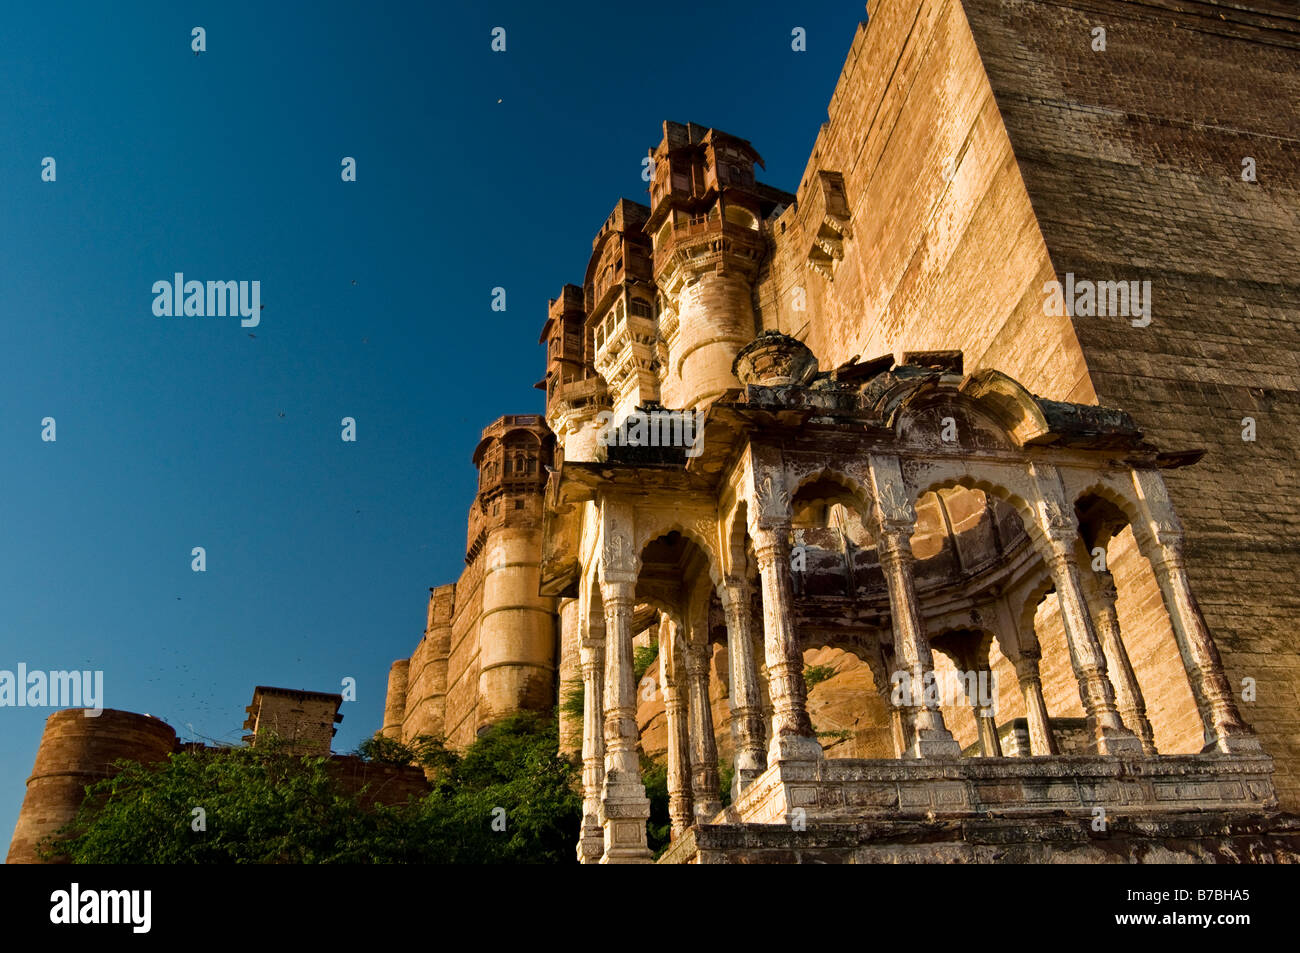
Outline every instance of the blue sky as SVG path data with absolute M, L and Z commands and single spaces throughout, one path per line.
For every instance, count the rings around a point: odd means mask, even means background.
M 540 412 L 543 353 L 537 343 L 549 296 L 582 279 L 593 236 L 619 197 L 646 200 L 640 165 L 666 118 L 717 127 L 751 140 L 768 163 L 764 182 L 795 190 L 864 6 L 859 2 L 768 3 L 704 1 L 677 8 L 617 4 L 314 4 L 309 13 L 263 3 L 13 4 L 0 37 L 0 564 L 0 669 L 102 669 L 106 706 L 159 715 L 186 737 L 237 741 L 254 684 L 337 691 L 344 676 L 357 679 L 358 700 L 346 704 L 334 750 L 349 751 L 380 726 L 389 663 L 410 653 L 421 637 L 428 587 L 454 580 L 463 566 L 466 515 L 476 480 L 469 458 L 482 427 L 503 413 Z M 155 317 L 151 286 L 180 270 L 188 279 L 261 281 L 261 324 L 246 330 L 237 317 Z M 0 708 L 0 830 L 8 843 L 48 709 Z M 357 182 L 340 180 L 342 157 L 356 157 Z M 807 52 L 790 51 L 793 27 L 807 29 Z M 340 440 L 342 417 L 356 418 L 357 442 Z M 205 27 L 207 52 L 191 52 L 192 27 Z M 507 288 L 507 311 L 489 309 L 494 286 Z M 506 53 L 489 49 L 494 26 L 506 28 Z M 193 546 L 207 550 L 207 572 L 191 571 Z M 57 442 L 41 441 L 43 417 L 56 418 Z M 44 156 L 56 159 L 56 182 L 40 181 Z

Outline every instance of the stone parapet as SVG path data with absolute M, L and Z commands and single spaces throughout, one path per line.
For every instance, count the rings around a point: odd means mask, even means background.
M 815 762 L 777 763 L 765 771 L 734 805 L 734 817 L 745 823 L 849 822 L 872 818 L 959 816 L 993 812 L 1003 815 L 1069 811 L 1092 817 L 1095 808 L 1103 808 L 1107 816 L 1194 810 L 1260 811 L 1276 807 L 1270 757 L 1201 754 L 1136 758 L 1113 756 L 1067 756 L 1048 758 L 984 758 L 953 761 L 828 759 Z
M 1300 863 L 1300 816 L 1268 812 L 1197 812 L 1115 817 L 1103 831 L 1094 830 L 1089 820 L 1059 816 L 1026 818 L 982 817 L 951 819 L 858 822 L 850 824 L 814 824 L 799 832 L 788 825 L 748 824 L 718 824 L 697 826 L 675 840 L 657 862 L 663 864 L 686 863 L 1090 863 Z

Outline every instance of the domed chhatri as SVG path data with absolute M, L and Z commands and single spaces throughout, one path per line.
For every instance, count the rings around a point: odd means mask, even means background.
M 818 373 L 818 360 L 805 344 L 795 338 L 775 330 L 765 330 L 739 351 L 733 363 L 732 371 L 743 385 L 776 386 L 804 385 Z

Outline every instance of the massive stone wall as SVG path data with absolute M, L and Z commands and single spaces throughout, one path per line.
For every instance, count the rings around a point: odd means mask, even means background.
M 1011 374 L 1033 392 L 1056 399 L 1090 402 L 1095 398 L 1069 318 L 1044 319 L 1040 288 L 1053 272 L 1011 145 L 960 4 L 947 0 L 883 0 L 872 7 L 870 25 L 859 28 L 797 193 L 798 201 L 773 224 L 777 250 L 758 292 L 762 326 L 801 336 L 825 365 L 907 351 L 960 348 L 968 369 L 997 368 Z M 834 200 L 820 171 L 840 174 L 851 233 L 829 279 L 809 265 L 810 252 Z
M 1060 276 L 1152 281 L 1151 325 L 1137 328 L 1123 318 L 1074 318 L 1075 328 L 1099 402 L 1124 408 L 1163 445 L 1207 448 L 1203 462 L 1168 474 L 1169 490 L 1186 526 L 1190 577 L 1235 687 L 1248 677 L 1257 681 L 1257 697 L 1241 706 L 1277 763 L 1278 795 L 1289 808 L 1300 805 L 1299 655 L 1291 639 L 1300 619 L 1300 596 L 1294 584 L 1300 563 L 1300 114 L 1300 9 L 1295 4 L 1093 0 L 1071 4 L 1009 0 L 963 0 L 966 12 L 1055 271 Z M 1132 654 L 1144 658 L 1152 677 L 1173 679 L 1172 666 L 1158 666 L 1139 641 Z M 1242 181 L 1243 158 L 1255 159 L 1257 182 Z M 1243 417 L 1256 419 L 1256 441 L 1242 440 Z M 1106 29 L 1106 50 L 1093 50 L 1093 28 Z M 1146 689 L 1157 705 L 1164 692 L 1158 681 Z
M 1300 804 L 1300 732 L 1295 729 L 1300 660 L 1285 636 L 1300 617 L 1300 597 L 1288 583 L 1297 571 L 1300 473 L 1300 282 L 1299 121 L 1293 107 L 1300 92 L 1300 13 L 1284 4 L 1174 3 L 1170 0 L 879 0 L 857 33 L 793 206 L 774 221 L 775 252 L 757 293 L 761 324 L 801 336 L 826 364 L 917 350 L 961 348 L 969 370 L 995 366 L 1043 396 L 1124 407 L 1165 449 L 1208 448 L 1204 462 L 1169 474 L 1170 489 L 1187 528 L 1190 574 L 1234 685 L 1255 678 L 1258 696 L 1242 708 L 1277 761 L 1279 794 L 1288 807 Z M 1196 751 L 1200 740 L 1183 669 L 1148 565 L 1125 532 L 1111 544 L 1107 555 L 1120 588 L 1120 621 L 1163 751 Z M 1068 273 L 1093 280 L 1151 280 L 1154 320 L 1141 329 L 1127 319 L 1048 315 L 1043 285 Z M 1049 660 L 1064 643 L 1047 604 L 1038 621 L 1052 715 L 1069 716 L 1079 709 L 1072 674 Z M 841 243 L 824 243 L 827 217 L 847 233 Z M 1242 417 L 1257 420 L 1258 439 L 1242 441 Z M 1258 165 L 1256 183 L 1240 177 L 1246 155 Z M 1106 28 L 1106 50 L 1094 50 L 1096 25 Z

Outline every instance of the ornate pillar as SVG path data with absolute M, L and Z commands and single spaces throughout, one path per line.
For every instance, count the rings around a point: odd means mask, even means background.
M 751 625 L 751 593 L 749 583 L 743 577 L 728 577 L 718 591 L 724 612 L 728 633 L 731 719 L 735 757 L 732 802 L 765 770 L 765 753 L 763 743 L 763 719 Z
M 580 603 L 578 598 L 561 598 L 558 604 L 558 617 L 560 633 L 559 665 L 556 678 L 559 700 L 563 700 L 576 681 L 583 682 L 581 658 L 581 646 L 582 640 Z M 582 732 L 580 721 L 561 704 L 558 710 L 559 749 L 561 754 L 571 757 L 580 749 Z
M 680 657 L 680 639 L 676 623 L 665 614 L 661 618 L 659 637 L 660 676 L 665 700 L 667 731 L 667 781 L 672 837 L 677 837 L 694 823 L 693 805 L 690 786 L 690 744 L 687 695 L 684 684 L 684 672 Z
M 915 512 L 909 497 L 897 458 L 871 455 L 869 469 L 875 502 L 873 515 L 878 554 L 888 587 L 895 647 L 894 658 L 907 675 L 906 718 L 913 728 L 908 751 L 910 756 L 920 758 L 960 758 L 960 746 L 947 729 L 933 693 L 923 690 L 933 679 L 933 657 L 923 626 L 916 597 L 910 540 L 915 524 Z
M 692 631 L 685 647 L 685 659 L 689 694 L 692 796 L 696 823 L 711 822 L 722 809 L 719 791 L 718 756 L 709 693 L 709 645 L 703 641 L 705 633 Z
M 1084 584 L 1084 592 L 1107 662 L 1107 668 L 1111 675 L 1118 710 L 1126 727 L 1135 733 L 1139 739 L 1144 753 L 1150 756 L 1157 754 L 1152 727 L 1148 718 L 1142 693 L 1123 642 L 1116 606 L 1117 593 L 1112 574 L 1108 571 L 1081 571 Z
M 598 863 L 604 853 L 602 790 L 604 778 L 604 727 L 603 688 L 605 657 L 603 628 L 597 629 L 589 620 L 581 639 L 579 651 L 583 686 L 584 707 L 582 741 L 583 817 L 578 846 L 578 858 L 581 863 Z
M 885 650 L 886 646 L 882 641 L 883 631 L 875 634 L 875 650 L 865 658 L 871 672 L 873 681 L 890 718 L 890 732 L 895 758 L 905 758 L 912 744 L 911 727 L 906 720 L 907 709 L 898 703 L 896 685 L 889 675 L 893 666 Z
M 803 676 L 803 660 L 794 626 L 788 522 L 751 529 L 762 585 L 765 649 L 769 691 L 773 710 L 767 762 L 819 760 L 823 755 L 806 709 L 806 687 Z
M 1262 750 L 1257 738 L 1240 716 L 1216 646 L 1190 586 L 1185 563 L 1183 530 L 1170 501 L 1162 477 L 1154 471 L 1133 471 L 1133 479 L 1141 499 L 1145 525 L 1133 525 L 1141 547 L 1151 564 L 1172 626 L 1194 698 L 1204 726 L 1205 745 L 1203 750 L 1230 753 L 1254 753 Z
M 998 594 L 993 603 L 993 611 L 998 621 L 1000 642 L 1006 657 L 1013 665 L 1025 705 L 1030 755 L 1035 756 L 1058 755 L 1059 750 L 1052 730 L 1043 694 L 1039 667 L 1041 652 L 1035 635 L 1031 616 L 1027 630 L 1022 632 L 1004 594 Z
M 973 650 L 966 653 L 966 672 L 964 676 L 969 704 L 974 711 L 982 757 L 1002 757 L 1003 754 L 997 729 L 995 712 L 996 698 L 994 677 L 987 660 L 987 654 Z M 990 694 L 991 706 L 983 707 L 983 689 L 986 685 Z
M 615 521 L 606 511 L 603 525 L 604 545 L 601 558 L 601 582 L 606 628 L 605 701 L 606 705 L 605 732 L 606 759 L 602 795 L 604 819 L 604 853 L 601 863 L 648 862 L 652 859 L 647 844 L 646 824 L 649 818 L 649 804 L 640 775 L 631 618 L 633 610 L 636 570 L 626 530 L 614 526 Z
M 1037 650 L 1022 649 L 1020 654 L 1012 660 L 1025 704 L 1031 756 L 1059 755 L 1059 749 L 1052 731 L 1043 694 L 1039 666 L 1040 656 Z
M 1061 618 L 1084 708 L 1093 732 L 1097 754 L 1142 754 L 1141 742 L 1124 724 L 1116 708 L 1113 688 L 1107 673 L 1106 660 L 1084 597 L 1080 572 L 1075 553 L 1078 537 L 1078 526 L 1062 488 L 1059 474 L 1053 466 L 1034 464 L 1031 469 L 1037 491 L 1036 510 L 1046 549 L 1046 560 L 1059 602 Z

